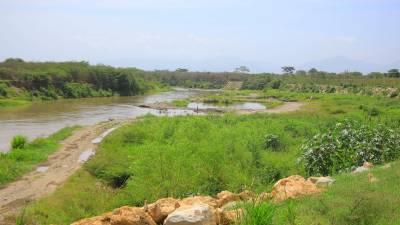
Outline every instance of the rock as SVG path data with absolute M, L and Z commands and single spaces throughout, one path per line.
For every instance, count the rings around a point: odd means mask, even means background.
M 309 181 L 313 183 L 318 187 L 324 187 L 329 186 L 334 183 L 335 180 L 332 178 L 328 176 L 326 177 L 311 177 L 307 179 Z
M 239 195 L 240 199 L 243 201 L 247 201 L 253 199 L 255 195 L 250 191 L 246 190 L 242 192 Z
M 234 202 L 230 202 L 220 207 L 221 210 L 226 211 L 232 210 L 237 208 L 238 202 L 236 201 L 232 201 Z
M 372 163 L 368 162 L 364 162 L 363 167 L 370 169 L 374 167 L 374 165 Z
M 235 224 L 238 220 L 243 214 L 243 209 L 237 209 L 235 210 L 220 211 L 222 212 L 219 215 L 219 217 L 218 224 L 223 225 Z
M 230 202 L 237 201 L 241 200 L 240 195 L 232 193 L 228 191 L 223 191 L 217 194 L 218 201 L 217 199 L 217 202 L 218 206 L 220 207 Z
M 141 208 L 125 206 L 114 210 L 113 212 L 104 214 L 101 216 L 81 220 L 72 224 L 73 225 L 156 225 L 152 218 Z
M 354 172 L 352 173 L 359 173 L 367 171 L 374 167 L 374 165 L 373 164 L 368 162 L 364 162 L 363 166 L 358 167 L 352 171 Z
M 209 196 L 196 196 L 192 197 L 189 197 L 184 199 L 178 202 L 182 206 L 188 206 L 200 204 L 205 204 L 211 206 L 212 208 L 216 208 L 218 207 L 218 203 L 217 200 Z
M 175 210 L 173 213 L 169 214 L 164 223 L 164 225 L 216 225 L 216 217 L 212 207 L 207 204 L 196 204 L 192 205 L 188 205 L 182 206 Z
M 164 198 L 158 200 L 154 203 L 147 205 L 146 209 L 145 210 L 152 218 L 156 223 L 160 223 L 164 221 L 167 216 L 174 211 L 180 206 L 178 200 L 177 200 L 173 198 Z
M 295 198 L 301 196 L 316 194 L 321 192 L 321 190 L 319 190 L 315 184 L 310 181 L 306 181 L 303 177 L 298 175 L 294 175 L 280 180 L 274 185 L 272 190 L 272 194 L 274 201 L 279 202 L 283 201 L 289 198 Z
M 369 170 L 369 168 L 366 168 L 362 166 L 360 167 L 358 167 L 351 172 L 355 173 L 359 173 L 364 172 Z

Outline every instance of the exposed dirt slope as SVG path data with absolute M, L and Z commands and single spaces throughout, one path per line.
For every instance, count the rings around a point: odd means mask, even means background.
M 71 175 L 82 166 L 82 162 L 78 162 L 81 156 L 85 151 L 94 150 L 96 146 L 92 142 L 98 135 L 108 129 L 108 128 L 118 126 L 118 122 L 106 122 L 80 129 L 61 143 L 61 147 L 58 151 L 51 155 L 45 163 L 38 165 L 38 169 L 27 174 L 17 181 L 11 183 L 4 188 L 0 190 L 0 224 L 5 224 L 4 217 L 8 214 L 15 212 L 27 203 L 45 196 L 53 192 L 56 188 L 64 183 L 70 175 Z

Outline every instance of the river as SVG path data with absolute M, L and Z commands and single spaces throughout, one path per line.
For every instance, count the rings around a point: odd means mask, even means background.
M 66 126 L 79 125 L 90 125 L 110 119 L 122 119 L 133 118 L 145 115 L 149 113 L 156 115 L 173 115 L 190 114 L 194 112 L 190 110 L 169 110 L 166 112 L 145 108 L 138 107 L 138 105 L 159 102 L 172 101 L 176 99 L 184 99 L 199 94 L 199 90 L 178 89 L 168 92 L 148 95 L 128 97 L 95 98 L 79 99 L 67 99 L 52 101 L 35 102 L 29 106 L 18 108 L 0 110 L 0 151 L 6 152 L 9 148 L 10 142 L 13 136 L 20 134 L 26 136 L 31 140 L 34 138 L 47 136 Z

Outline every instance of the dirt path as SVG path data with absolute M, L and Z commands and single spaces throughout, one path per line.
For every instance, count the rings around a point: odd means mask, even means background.
M 301 107 L 305 105 L 305 103 L 299 102 L 286 102 L 282 105 L 278 106 L 271 109 L 257 110 L 236 110 L 237 114 L 244 115 L 258 113 L 286 113 L 296 111 L 300 109 Z
M 61 143 L 61 148 L 56 152 L 50 156 L 46 162 L 39 165 L 35 171 L 30 172 L 17 181 L 11 183 L 4 188 L 0 190 L 0 224 L 4 224 L 4 216 L 15 212 L 29 202 L 43 197 L 55 191 L 57 187 L 63 184 L 67 179 L 71 175 L 82 166 L 82 160 L 88 152 L 95 150 L 96 145 L 92 143 L 92 140 L 98 137 L 103 132 L 112 127 L 118 126 L 121 122 L 112 122 L 104 122 L 96 125 L 85 127 L 75 132 Z

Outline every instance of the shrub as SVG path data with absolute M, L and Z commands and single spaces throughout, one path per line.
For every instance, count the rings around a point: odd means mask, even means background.
M 274 151 L 278 151 L 281 147 L 281 141 L 279 136 L 274 134 L 267 134 L 265 137 L 265 142 L 264 144 L 266 149 L 270 149 Z
M 355 121 L 346 120 L 342 123 L 338 123 L 326 131 L 315 136 L 302 146 L 303 153 L 302 158 L 305 164 L 305 168 L 308 174 L 313 175 L 328 175 L 351 169 L 352 167 L 361 165 L 366 161 L 378 164 L 397 159 L 400 155 L 400 135 L 394 130 L 382 125 L 372 126 L 363 125 Z
M 0 83 L 0 96 L 5 97 L 7 97 L 7 91 L 6 88 L 7 90 L 7 85 L 3 83 Z
M 15 135 L 17 136 L 14 136 L 11 142 L 11 145 L 12 149 L 24 149 L 27 143 L 27 138 L 25 136 L 19 135 Z

